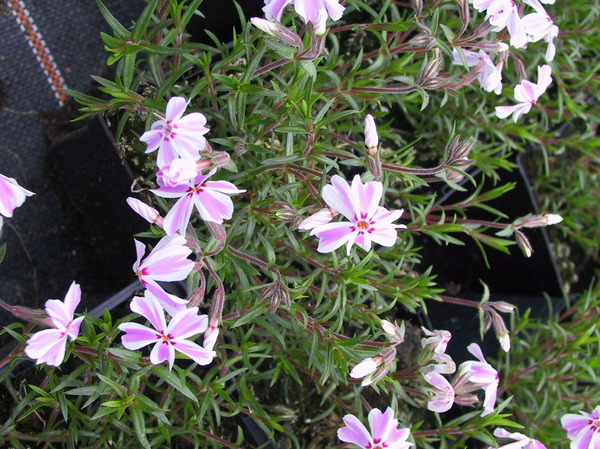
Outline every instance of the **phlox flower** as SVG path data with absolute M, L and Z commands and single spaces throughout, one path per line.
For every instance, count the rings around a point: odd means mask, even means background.
M 7 218 L 11 218 L 15 209 L 23 204 L 27 196 L 28 197 L 34 195 L 34 193 L 27 190 L 20 186 L 14 178 L 11 178 L 4 175 L 0 174 L 0 215 Z
M 511 433 L 502 428 L 498 428 L 493 432 L 494 436 L 501 438 L 509 438 L 515 440 L 514 442 L 499 447 L 498 449 L 546 449 L 546 446 L 541 443 L 540 441 L 530 438 L 523 434 L 519 433 Z
M 495 407 L 499 382 L 499 377 L 497 372 L 485 359 L 480 347 L 475 342 L 467 347 L 467 350 L 477 358 L 477 361 L 468 361 L 461 363 L 457 376 L 453 382 L 453 385 L 457 399 L 459 395 L 467 395 L 481 388 L 485 393 L 483 405 L 484 410 L 481 416 L 486 416 L 492 413 Z
M 426 389 L 429 397 L 427 405 L 427 409 L 438 413 L 442 413 L 450 410 L 454 402 L 455 392 L 452 386 L 444 376 L 437 372 L 433 371 L 426 374 L 423 377 L 426 382 L 432 386 Z
M 494 31 L 500 31 L 506 27 L 510 35 L 510 44 L 516 48 L 524 48 L 527 43 L 527 37 L 521 21 L 516 3 L 512 0 L 470 0 L 474 7 L 480 12 L 486 11 L 486 20 L 494 27 Z
M 429 364 L 420 368 L 420 373 L 425 374 L 432 372 L 436 372 L 440 374 L 453 374 L 456 370 L 456 365 L 450 355 L 442 353 L 434 353 L 432 357 L 428 361 Z
M 140 281 L 151 293 L 162 301 L 168 303 L 173 301 L 172 295 L 168 295 L 160 286 L 158 282 L 162 281 L 166 282 L 184 280 L 189 274 L 194 267 L 195 263 L 191 260 L 187 258 L 191 253 L 191 249 L 186 246 L 186 239 L 182 236 L 178 235 L 164 236 L 146 258 L 142 259 L 145 252 L 145 245 L 137 240 L 134 240 L 136 248 L 137 259 L 132 268 L 134 272 L 139 278 Z
M 122 343 L 125 348 L 131 350 L 136 350 L 148 345 L 154 344 L 150 357 L 151 364 L 159 364 L 167 360 L 170 371 L 173 367 L 176 351 L 186 355 L 199 365 L 206 365 L 210 363 L 216 354 L 187 339 L 206 331 L 208 324 L 208 317 L 204 315 L 198 315 L 197 307 L 182 310 L 173 317 L 167 325 L 162 306 L 150 295 L 145 298 L 136 297 L 132 299 L 130 307 L 132 311 L 144 317 L 150 322 L 154 329 L 137 323 L 130 322 L 124 323 L 117 327 L 126 334 L 122 336 Z
M 233 203 L 229 195 L 241 193 L 246 191 L 238 189 L 231 183 L 227 181 L 207 181 L 215 172 L 214 168 L 207 175 L 199 174 L 192 180 L 185 184 L 178 185 L 174 187 L 163 186 L 151 191 L 158 196 L 166 198 L 179 198 L 164 219 L 163 227 L 167 235 L 172 235 L 178 231 L 185 234 L 194 205 L 203 220 L 221 224 L 226 219 L 231 219 L 233 211 Z
M 524 16 L 521 21 L 529 42 L 536 42 L 543 39 L 548 43 L 545 59 L 549 62 L 553 61 L 556 50 L 554 43 L 554 39 L 558 36 L 560 29 L 554 24 L 552 19 L 538 0 L 527 0 L 526 2 L 536 10 L 536 12 Z
M 398 420 L 394 418 L 394 414 L 391 408 L 388 407 L 384 413 L 375 408 L 370 411 L 368 418 L 371 432 L 353 415 L 346 415 L 343 419 L 345 427 L 340 428 L 337 432 L 338 437 L 341 441 L 354 444 L 358 446 L 362 449 L 407 449 L 414 444 L 407 441 L 410 435 L 410 431 L 408 428 L 398 429 Z
M 537 84 L 531 82 L 527 80 L 523 80 L 520 84 L 515 87 L 514 96 L 519 103 L 511 106 L 500 106 L 496 107 L 496 114 L 498 118 L 506 118 L 512 114 L 515 124 L 521 115 L 529 112 L 533 104 L 535 104 L 540 97 L 546 90 L 552 81 L 551 74 L 551 69 L 549 65 L 538 66 L 538 80 Z
M 78 337 L 81 323 L 85 317 L 74 318 L 74 312 L 81 299 L 81 287 L 73 281 L 65 296 L 64 301 L 53 299 L 46 301 L 45 306 L 45 310 L 49 317 L 54 328 L 40 331 L 34 334 L 27 342 L 24 351 L 29 358 L 36 360 L 36 364 L 46 363 L 51 366 L 59 366 L 62 362 L 65 355 L 67 338 L 74 340 Z
M 158 150 L 157 163 L 159 167 L 167 166 L 177 157 L 188 158 L 196 160 L 200 159 L 199 152 L 205 148 L 206 142 L 204 136 L 209 130 L 206 126 L 206 119 L 204 115 L 196 112 L 182 116 L 188 103 L 183 97 L 173 97 L 168 101 L 164 120 L 159 120 L 153 123 L 150 130 L 145 132 L 139 139 L 147 144 L 146 154 Z
M 427 337 L 421 339 L 421 344 L 423 348 L 433 352 L 439 354 L 445 353 L 448 344 L 452 336 L 450 332 L 446 330 L 435 330 L 431 331 L 423 327 L 422 326 L 422 330 Z
M 463 50 L 467 65 L 467 67 L 476 67 L 479 72 L 479 81 L 482 88 L 488 92 L 493 92 L 498 95 L 501 93 L 502 87 L 502 70 L 503 62 L 496 65 L 493 62 L 490 56 L 482 50 L 478 52 L 467 50 Z M 459 65 L 464 64 L 457 49 L 453 49 L 453 64 Z
M 570 449 L 598 449 L 600 446 L 600 406 L 597 406 L 591 413 L 581 412 L 578 414 L 566 414 L 561 419 L 562 426 L 567 432 L 567 437 L 571 440 Z
M 330 208 L 346 217 L 349 221 L 336 222 L 319 225 L 313 228 L 310 234 L 320 239 L 317 250 L 322 253 L 332 252 L 346 243 L 348 256 L 354 243 L 367 251 L 371 248 L 372 242 L 388 247 L 393 246 L 397 238 L 397 229 L 407 227 L 403 225 L 395 225 L 391 223 L 402 216 L 403 210 L 396 210 L 390 211 L 378 205 L 382 197 L 383 186 L 380 182 L 374 181 L 363 183 L 358 174 L 354 177 L 351 187 L 341 176 L 335 175 L 331 178 L 331 184 L 324 187 L 322 194 L 323 198 Z
M 339 20 L 343 13 L 345 7 L 340 4 L 338 0 L 265 0 L 265 5 L 263 8 L 266 20 L 276 20 L 280 22 L 283 10 L 288 5 L 293 4 L 296 12 L 301 16 L 305 23 L 309 22 L 316 24 L 320 22 L 319 12 L 323 11 L 333 20 Z

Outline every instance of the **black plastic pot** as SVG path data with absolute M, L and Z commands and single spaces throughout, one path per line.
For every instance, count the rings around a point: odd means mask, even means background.
M 481 300 L 484 291 L 481 281 L 489 287 L 491 301 L 506 301 L 518 307 L 521 314 L 530 307 L 531 317 L 545 319 L 552 313 L 560 312 L 565 305 L 562 290 L 562 280 L 552 253 L 546 228 L 534 228 L 524 230 L 534 251 L 530 258 L 526 258 L 516 245 L 510 247 L 510 256 L 485 246 L 489 269 L 478 246 L 467 236 L 458 236 L 465 246 L 452 245 L 442 246 L 426 238 L 419 242 L 422 246 L 423 266 L 433 265 L 437 283 L 446 289 L 449 296 L 476 301 Z M 431 301 L 427 303 L 428 314 L 420 317 L 423 325 L 431 329 L 446 329 L 452 332 L 453 338 L 447 351 L 457 363 L 474 358 L 465 349 L 472 342 L 480 342 L 478 313 L 476 309 L 449 303 L 439 303 Z M 540 214 L 525 170 L 517 156 L 518 170 L 502 173 L 502 183 L 516 182 L 515 188 L 497 199 L 487 204 L 507 214 L 509 218 L 501 221 L 508 222 L 531 213 Z M 445 205 L 458 203 L 472 192 L 472 184 L 464 183 L 469 192 L 459 192 L 449 188 L 442 191 L 435 205 Z M 496 355 L 499 347 L 494 333 L 490 329 L 481 345 L 485 354 Z M 469 219 L 494 220 L 493 215 L 481 209 L 469 208 L 468 215 Z M 478 183 L 482 182 L 481 172 L 476 171 L 474 176 Z

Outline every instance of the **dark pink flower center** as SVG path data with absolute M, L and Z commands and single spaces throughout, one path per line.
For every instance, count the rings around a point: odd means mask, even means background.
M 383 449 L 388 448 L 388 444 L 380 439 L 381 438 L 377 438 L 373 440 L 373 445 L 370 443 L 367 444 L 366 449 Z
M 591 428 L 592 431 L 596 432 L 600 432 L 600 418 L 596 419 L 590 420 L 589 424 Z
M 167 122 L 163 129 L 163 140 L 168 141 L 176 136 L 176 132 L 174 130 L 178 129 L 178 124 L 171 124 L 171 121 L 167 121 Z
M 169 334 L 165 335 L 164 331 L 159 331 L 159 335 L 156 336 L 157 339 L 161 340 L 163 344 L 175 344 L 171 341 L 173 337 L 171 334 Z

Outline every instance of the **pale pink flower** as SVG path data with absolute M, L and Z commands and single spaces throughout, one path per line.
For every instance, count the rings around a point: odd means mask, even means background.
M 27 190 L 20 186 L 15 179 L 0 174 L 0 215 L 7 218 L 11 218 L 15 209 L 23 204 L 27 196 L 28 197 L 34 195 L 34 193 Z
M 155 329 L 131 322 L 121 324 L 117 327 L 126 334 L 122 336 L 122 343 L 125 348 L 131 350 L 136 350 L 148 345 L 155 344 L 150 355 L 151 364 L 159 364 L 167 360 L 170 371 L 174 365 L 175 355 L 175 350 L 187 356 L 199 365 L 206 365 L 210 363 L 216 354 L 189 340 L 189 338 L 204 332 L 207 328 L 209 318 L 205 315 L 199 315 L 197 307 L 182 310 L 173 317 L 167 325 L 161 304 L 151 296 L 146 298 L 134 297 L 130 305 L 131 310 L 147 319 Z
M 359 175 L 355 175 L 351 188 L 341 176 L 335 175 L 331 178 L 331 185 L 326 185 L 323 189 L 322 197 L 330 208 L 340 213 L 350 221 L 335 222 L 316 226 L 309 235 L 316 235 L 320 240 L 317 251 L 324 253 L 332 252 L 346 243 L 348 256 L 354 243 L 368 252 L 373 242 L 388 247 L 393 246 L 397 239 L 397 229 L 407 227 L 403 225 L 395 225 L 391 223 L 401 217 L 403 210 L 390 211 L 378 205 L 382 197 L 383 187 L 381 183 L 376 181 L 367 182 L 363 184 Z
M 467 50 L 463 50 L 467 66 L 468 67 L 475 67 L 479 72 L 479 81 L 482 88 L 488 92 L 493 92 L 497 95 L 501 93 L 502 87 L 502 71 L 503 63 L 501 62 L 496 66 L 490 56 L 482 50 L 478 52 Z M 453 64 L 459 65 L 463 64 L 458 51 L 455 47 L 453 50 Z
M 321 225 L 329 223 L 334 217 L 330 208 L 323 208 L 305 219 L 298 225 L 298 229 L 309 230 Z
M 427 405 L 427 409 L 438 413 L 442 413 L 450 410 L 454 402 L 455 392 L 452 386 L 445 377 L 439 373 L 434 371 L 426 374 L 423 376 L 426 382 L 432 386 L 426 390 L 429 397 Z
M 265 5 L 263 9 L 267 20 L 276 20 L 280 22 L 283 10 L 288 4 L 293 4 L 297 13 L 301 16 L 305 23 L 311 22 L 316 25 L 320 20 L 319 14 L 322 10 L 333 20 L 339 20 L 343 13 L 345 7 L 340 4 L 338 0 L 265 0 Z
M 159 167 L 167 166 L 177 157 L 199 160 L 200 156 L 199 152 L 205 148 L 206 142 L 204 136 L 209 130 L 206 126 L 206 119 L 203 114 L 195 112 L 182 116 L 188 103 L 183 97 L 173 97 L 168 101 L 164 120 L 159 120 L 153 123 L 151 129 L 141 136 L 140 140 L 148 144 L 146 151 L 148 153 L 158 150 L 157 163 Z
M 74 340 L 78 337 L 81 323 L 85 317 L 74 318 L 74 312 L 81 299 L 81 287 L 73 281 L 65 296 L 64 301 L 53 299 L 46 301 L 45 306 L 45 310 L 49 317 L 54 328 L 40 331 L 34 334 L 27 342 L 24 351 L 29 358 L 36 360 L 36 364 L 46 363 L 51 366 L 59 366 L 62 362 L 65 355 L 67 338 Z
M 506 118 L 512 114 L 515 123 L 522 114 L 529 112 L 533 104 L 537 102 L 540 97 L 546 90 L 552 81 L 551 74 L 551 69 L 549 65 L 538 66 L 538 83 L 535 84 L 527 80 L 525 80 L 515 87 L 514 96 L 519 103 L 512 106 L 500 106 L 496 107 L 496 114 L 498 118 Z
M 452 383 L 456 394 L 456 403 L 463 403 L 471 402 L 473 396 L 469 394 L 479 389 L 483 389 L 485 393 L 483 405 L 484 410 L 481 416 L 486 416 L 492 413 L 495 407 L 499 378 L 497 371 L 485 360 L 480 347 L 475 342 L 467 347 L 468 351 L 476 357 L 479 361 L 466 361 L 461 364 L 457 376 Z M 460 396 L 466 396 L 466 401 L 462 402 Z
M 185 233 L 194 205 L 203 220 L 221 224 L 226 219 L 231 219 L 233 212 L 233 203 L 229 195 L 241 193 L 246 191 L 238 189 L 231 183 L 227 181 L 207 181 L 215 172 L 214 168 L 206 175 L 198 174 L 195 179 L 187 183 L 173 187 L 161 186 L 163 187 L 151 191 L 158 196 L 166 198 L 180 198 L 166 215 L 163 227 L 168 236 L 178 232 Z
M 512 0 L 470 0 L 474 7 L 480 12 L 486 11 L 486 20 L 489 19 L 489 23 L 495 27 L 493 31 L 500 31 L 506 27 L 511 37 L 510 40 L 511 45 L 516 48 L 524 48 L 527 43 L 527 37 L 521 21 L 516 3 Z
M 182 184 L 187 184 L 197 176 L 198 172 L 195 159 L 189 158 L 178 158 L 171 161 L 171 163 L 162 167 L 157 173 L 157 181 L 160 186 L 171 187 L 175 187 Z
M 384 413 L 375 408 L 370 411 L 368 418 L 371 432 L 353 415 L 347 414 L 343 419 L 345 426 L 339 429 L 337 433 L 339 439 L 344 442 L 354 444 L 358 446 L 362 449 L 374 449 L 378 448 L 397 449 L 407 449 L 414 444 L 407 441 L 410 435 L 410 431 L 408 428 L 398 429 L 398 420 L 394 418 L 394 414 L 391 408 L 388 407 Z
M 548 43 L 545 59 L 550 62 L 554 59 L 556 48 L 555 50 L 554 39 L 558 36 L 560 29 L 554 24 L 552 19 L 538 0 L 528 0 L 525 2 L 529 4 L 537 11 L 534 13 L 528 14 L 521 18 L 521 22 L 527 36 L 528 42 L 536 42 L 543 39 Z
M 567 432 L 567 437 L 571 440 L 570 449 L 598 449 L 600 446 L 600 406 L 597 406 L 591 413 L 581 412 L 578 414 L 566 414 L 561 419 L 562 426 Z
M 511 433 L 501 428 L 496 428 L 493 435 L 499 438 L 508 438 L 516 441 L 513 442 L 500 447 L 497 449 L 546 449 L 546 446 L 541 443 L 540 441 L 530 438 L 523 434 L 519 433 Z
M 132 268 L 134 272 L 138 276 L 141 283 L 155 296 L 168 303 L 174 300 L 160 286 L 157 282 L 166 282 L 177 281 L 186 279 L 195 265 L 193 261 L 187 258 L 192 252 L 190 248 L 186 246 L 186 240 L 183 236 L 177 235 L 163 237 L 147 257 L 142 260 L 145 250 L 145 245 L 137 240 L 134 240 L 136 248 L 137 259 Z
M 452 336 L 450 332 L 446 330 L 435 330 L 431 331 L 423 327 L 422 326 L 421 330 L 425 333 L 426 337 L 421 339 L 421 343 L 423 348 L 433 352 L 439 354 L 445 353 L 448 344 Z

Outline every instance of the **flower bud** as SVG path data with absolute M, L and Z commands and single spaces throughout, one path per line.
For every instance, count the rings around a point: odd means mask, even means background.
M 350 373 L 350 377 L 357 379 L 361 379 L 375 372 L 377 368 L 383 361 L 383 360 L 380 356 L 376 356 L 375 359 L 370 357 L 363 360 L 352 369 Z
M 206 350 L 211 351 L 213 350 L 217 340 L 219 333 L 219 321 L 217 317 L 213 317 L 210 321 L 208 328 L 204 335 L 203 346 Z
M 313 25 L 313 29 L 315 36 L 319 37 L 325 35 L 327 31 L 327 17 L 328 19 L 327 9 L 321 8 L 317 15 L 316 21 Z
M 328 208 L 324 208 L 308 217 L 304 220 L 298 225 L 298 229 L 305 230 L 309 230 L 321 225 L 329 223 L 333 218 L 332 211 Z
M 373 116 L 369 113 L 364 120 L 364 124 L 365 144 L 371 156 L 374 157 L 376 156 L 379 140 L 375 122 Z
M 157 210 L 149 206 L 143 202 L 133 197 L 129 197 L 126 201 L 131 208 L 135 212 L 143 218 L 150 223 L 158 225 L 160 227 L 162 227 L 163 218 L 162 218 Z
M 544 214 L 540 215 L 530 215 L 519 219 L 514 222 L 514 227 L 517 228 L 525 227 L 528 228 L 532 228 L 545 226 L 552 225 L 562 222 L 563 218 L 557 214 Z
M 517 244 L 522 251 L 525 256 L 527 257 L 531 257 L 533 250 L 529 241 L 523 232 L 520 231 L 516 229 L 514 231 L 516 239 Z
M 282 25 L 276 22 L 272 22 L 261 18 L 254 17 L 250 19 L 253 25 L 260 29 L 262 31 L 287 43 L 294 46 L 299 47 L 303 47 L 302 41 L 299 36 L 294 33 L 290 30 Z
M 404 341 L 405 331 L 404 323 L 399 327 L 386 320 L 381 320 L 381 325 L 389 340 L 396 345 L 400 344 Z
M 513 313 L 516 308 L 516 306 L 507 302 L 503 301 L 488 301 L 484 306 L 492 307 L 496 309 L 498 311 L 504 313 Z
M 282 222 L 289 223 L 293 223 L 293 229 L 297 229 L 299 225 L 299 216 L 297 212 L 291 204 L 287 202 L 281 201 L 276 201 L 272 204 L 274 204 L 275 208 L 273 215 L 276 219 Z
M 210 161 L 213 167 L 216 168 L 220 167 L 224 165 L 230 160 L 230 156 L 227 152 L 219 151 L 217 152 L 213 152 L 210 157 Z

